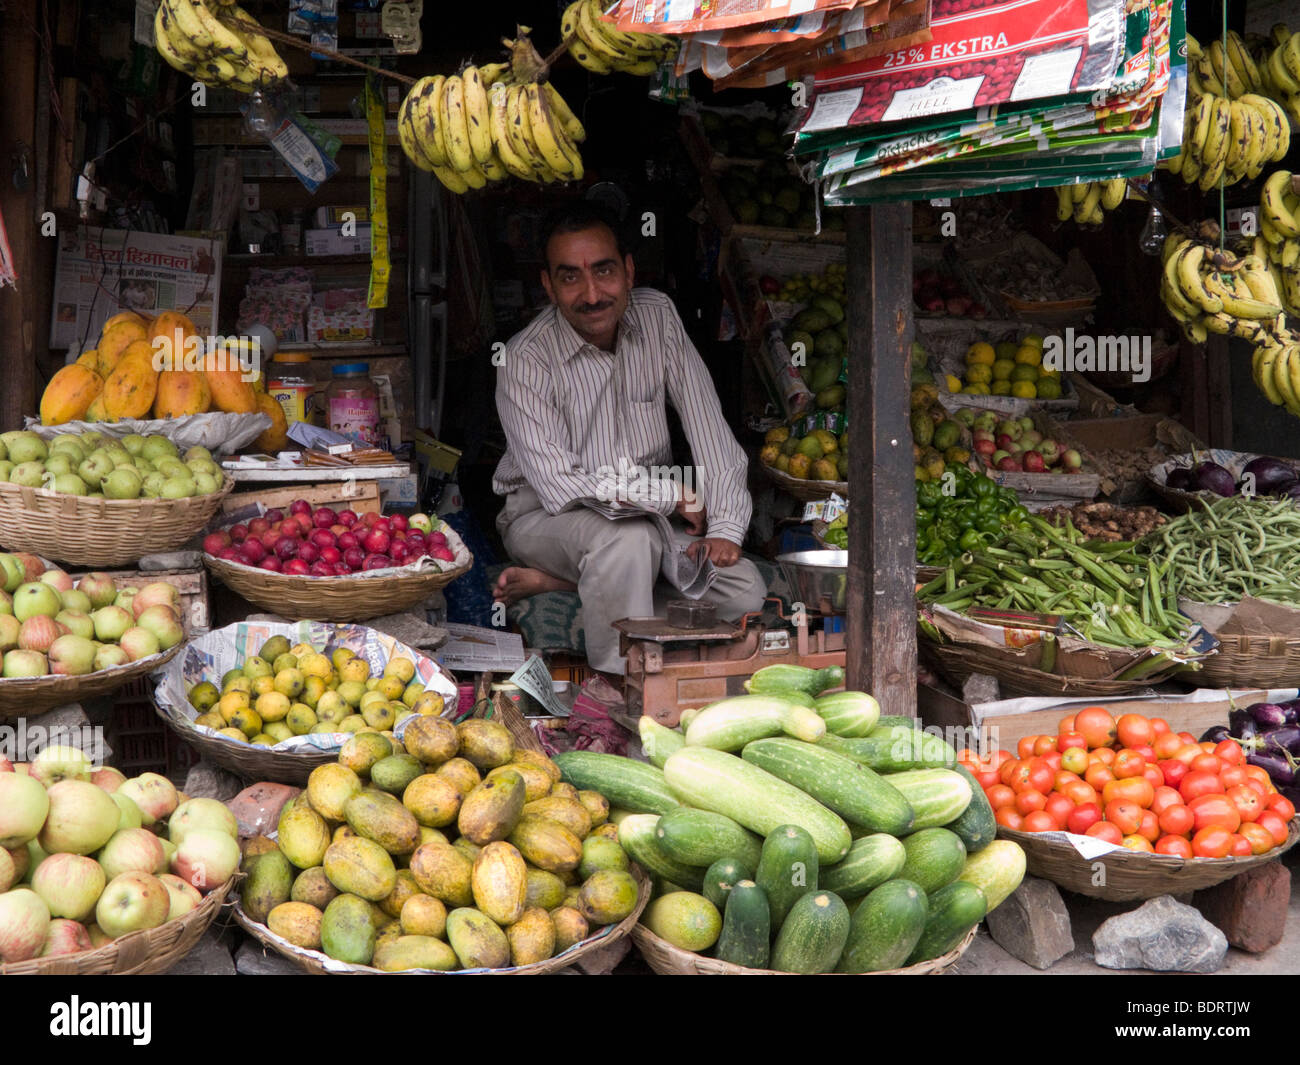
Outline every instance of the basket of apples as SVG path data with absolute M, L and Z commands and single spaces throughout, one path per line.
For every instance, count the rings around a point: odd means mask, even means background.
M 279 509 L 264 510 L 259 517 L 214 531 L 204 538 L 205 563 L 215 576 L 248 601 L 282 616 L 305 620 L 360 621 L 413 607 L 470 569 L 474 558 L 454 530 L 437 519 L 424 515 L 357 513 L 296 500 L 286 513 Z

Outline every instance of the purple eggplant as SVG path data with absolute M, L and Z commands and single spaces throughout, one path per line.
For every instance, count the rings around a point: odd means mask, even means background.
M 1295 772 L 1284 755 L 1278 752 L 1271 752 L 1261 753 L 1248 753 L 1246 760 L 1248 764 L 1258 766 L 1266 770 L 1274 784 L 1280 786 L 1294 784 L 1296 779 Z
M 1300 754 L 1300 726 L 1288 725 L 1267 731 L 1263 735 L 1259 747 L 1263 752 L 1280 751 L 1286 751 L 1293 755 Z
M 1287 713 L 1279 704 L 1265 703 L 1258 703 L 1249 708 L 1250 712 L 1260 731 L 1276 728 L 1287 724 Z
M 1236 485 L 1232 474 L 1225 468 L 1218 464 L 1207 460 L 1197 465 L 1193 471 L 1196 487 L 1201 490 L 1209 491 L 1224 497 L 1230 497 L 1236 494 Z
M 1284 712 L 1286 719 L 1284 724 L 1291 725 L 1300 723 L 1300 699 L 1286 701 L 1278 704 Z
M 1260 494 L 1273 494 L 1285 491 L 1298 480 L 1295 468 L 1278 459 L 1262 456 L 1250 461 L 1242 470 L 1242 479 L 1253 474 L 1255 493 Z
M 1193 473 L 1190 467 L 1178 466 L 1168 472 L 1166 479 L 1166 486 L 1171 489 L 1183 491 L 1195 491 L 1197 487 Z
M 1225 739 L 1233 739 L 1229 727 L 1221 725 L 1216 725 L 1205 731 L 1200 738 L 1199 742 L 1211 742 L 1216 744 Z
M 1258 731 L 1257 725 L 1249 710 L 1241 709 L 1234 709 L 1229 712 L 1229 726 L 1231 735 L 1235 738 L 1242 740 L 1248 740 L 1254 738 Z

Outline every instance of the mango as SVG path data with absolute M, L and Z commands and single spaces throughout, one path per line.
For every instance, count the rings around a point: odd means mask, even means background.
M 284 807 L 277 825 L 277 836 L 280 848 L 291 863 L 301 869 L 320 865 L 330 842 L 329 830 L 324 820 L 307 802 L 296 802 Z
M 485 915 L 473 908 L 462 908 L 453 909 L 448 915 L 446 932 L 448 940 L 462 966 L 467 969 L 491 968 L 503 968 L 510 964 L 510 947 L 505 932 Z
M 369 779 L 372 767 L 382 759 L 394 754 L 392 743 L 381 733 L 377 732 L 356 733 L 346 741 L 339 753 L 339 764 L 346 766 L 363 779 Z
M 526 907 L 540 907 L 548 911 L 562 905 L 566 890 L 566 886 L 560 878 L 553 873 L 529 866 L 526 870 Z
M 570 947 L 586 939 L 589 932 L 588 923 L 581 913 L 573 907 L 564 905 L 549 912 L 555 931 L 555 943 L 553 956 L 561 954 Z
M 587 811 L 593 827 L 598 826 L 606 822 L 608 818 L 610 807 L 608 800 L 599 792 L 587 789 L 578 792 L 578 799 Z
M 442 718 L 424 715 L 410 722 L 403 735 L 403 742 L 408 752 L 428 766 L 439 766 L 455 757 L 459 749 L 459 741 L 455 725 Z
M 332 821 L 342 821 L 345 817 L 345 805 L 347 800 L 360 793 L 364 784 L 354 771 L 339 763 L 328 763 L 314 768 L 308 778 L 306 793 L 310 804 L 322 817 Z
M 134 315 L 131 319 L 109 320 L 102 331 L 97 347 L 98 359 L 97 371 L 102 378 L 107 379 L 115 369 L 123 354 L 130 345 L 138 341 L 147 341 L 147 328 L 142 319 Z
M 321 950 L 321 928 L 323 915 L 320 909 L 304 902 L 291 901 L 280 904 L 269 912 L 266 923 L 271 932 L 285 939 L 294 945 L 306 949 Z
M 601 870 L 627 871 L 629 867 L 629 859 L 620 844 L 603 836 L 591 835 L 582 842 L 582 859 L 578 870 L 579 876 L 585 880 Z
M 355 837 L 332 843 L 322 859 L 325 872 L 331 883 L 342 893 L 353 894 L 372 902 L 381 902 L 397 887 L 397 872 L 390 855 L 377 843 L 363 837 Z
M 458 958 L 454 950 L 446 943 L 434 937 L 423 935 L 400 934 L 379 944 L 375 948 L 372 964 L 386 973 L 413 970 L 452 971 L 458 967 Z
M 516 967 L 532 964 L 546 960 L 554 955 L 556 940 L 555 926 L 548 912 L 540 907 L 533 907 L 525 910 L 520 919 L 506 929 L 507 940 L 510 948 L 511 964 Z
M 582 844 L 578 837 L 567 828 L 550 820 L 528 817 L 520 820 L 508 837 L 509 841 L 519 850 L 526 860 L 538 868 L 559 874 L 576 870 L 582 859 Z
M 547 797 L 526 803 L 522 812 L 523 817 L 535 817 L 556 822 L 564 826 L 581 840 L 590 833 L 592 826 L 591 815 L 581 801 L 548 795 Z
M 801 479 L 807 479 L 811 466 L 812 461 L 807 455 L 801 454 L 796 454 L 790 458 L 786 472 L 793 477 Z
M 162 311 L 148 326 L 147 338 L 151 344 L 159 338 L 164 338 L 171 346 L 172 359 L 181 360 L 184 356 L 185 341 L 197 334 L 197 330 L 193 321 L 183 313 L 173 310 Z
M 554 782 L 549 774 L 542 767 L 524 763 L 511 763 L 490 770 L 483 779 L 490 780 L 498 775 L 513 772 L 523 778 L 525 787 L 525 802 L 531 802 L 547 796 Z
M 419 886 L 409 868 L 396 870 L 396 882 L 392 891 L 383 899 L 379 903 L 381 909 L 387 914 L 395 919 L 400 919 L 402 908 L 406 901 L 413 896 L 421 893 Z
M 593 828 L 588 838 L 595 837 L 609 839 L 616 842 L 618 841 L 618 825 L 611 821 L 608 821 Z
M 358 834 L 377 843 L 391 855 L 410 854 L 419 843 L 419 826 L 413 814 L 391 795 L 374 789 L 367 789 L 350 798 L 345 804 L 344 812 L 347 823 Z
M 433 936 L 442 939 L 445 935 L 447 909 L 442 901 L 424 893 L 417 893 L 406 900 L 401 911 L 400 922 L 404 934 Z
M 637 883 L 629 872 L 613 869 L 602 869 L 592 874 L 583 884 L 579 893 L 579 910 L 591 925 L 613 924 L 623 920 L 635 911 L 638 892 Z
M 421 890 L 427 894 L 449 905 L 462 907 L 473 905 L 472 880 L 473 862 L 449 844 L 427 843 L 422 845 L 411 855 L 409 868 Z
M 247 876 L 241 887 L 241 906 L 251 918 L 265 924 L 271 911 L 283 903 L 290 901 L 295 869 L 279 849 L 246 858 L 244 865 Z
M 323 911 L 330 901 L 340 893 L 330 882 L 322 866 L 315 866 L 301 871 L 294 880 L 290 895 L 291 901 L 309 904 L 318 910 Z
M 561 782 L 562 772 L 557 764 L 542 752 L 517 746 L 511 764 L 528 764 L 535 765 L 545 770 L 551 778 L 553 784 Z
M 578 789 L 574 786 L 565 782 L 560 782 L 553 785 L 550 794 L 551 796 L 568 798 L 580 801 Z
M 376 762 L 372 768 L 370 777 L 372 785 L 390 794 L 400 797 L 411 782 L 423 773 L 423 767 L 417 758 L 409 754 L 402 753 L 391 755 Z
M 57 425 L 83 418 L 90 405 L 103 389 L 104 381 L 96 371 L 77 362 L 63 367 L 54 374 L 42 395 L 39 410 L 41 423 L 45 425 Z
M 271 419 L 271 426 L 260 434 L 253 442 L 253 449 L 273 455 L 288 448 L 287 421 L 284 409 L 276 399 L 262 391 L 256 393 L 257 412 L 265 414 Z
M 512 760 L 515 750 L 514 740 L 507 728 L 497 722 L 483 719 L 471 718 L 456 726 L 460 749 L 460 755 L 482 772 L 507 764 Z
M 460 852 L 472 862 L 476 860 L 483 848 L 479 845 L 462 836 L 452 842 L 453 848 Z
M 507 838 L 519 820 L 526 798 L 524 779 L 516 772 L 508 771 L 490 780 L 485 780 L 466 797 L 459 812 L 457 823 L 461 834 L 474 843 L 482 845 Z
M 462 795 L 454 783 L 445 777 L 432 773 L 427 773 L 418 776 L 409 783 L 402 795 L 402 803 L 413 814 L 420 825 L 435 828 L 452 824 L 456 819 L 462 803 Z
M 479 784 L 482 778 L 478 771 L 470 762 L 463 758 L 457 757 L 449 760 L 441 765 L 435 770 L 436 774 L 449 780 L 454 784 L 463 796 L 468 796 Z M 406 735 L 408 736 L 414 724 L 409 726 Z
M 510 844 L 498 841 L 486 845 L 472 865 L 471 888 L 476 907 L 499 925 L 508 926 L 519 920 L 526 909 L 526 867 L 520 852 Z
M 349 963 L 368 965 L 372 960 L 376 938 L 376 929 L 372 919 L 372 912 L 369 902 L 355 895 L 341 894 L 328 904 L 321 918 L 320 935 L 322 949 L 329 957 Z

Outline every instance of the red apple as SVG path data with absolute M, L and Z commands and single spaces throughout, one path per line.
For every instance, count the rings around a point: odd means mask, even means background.
M 253 519 L 248 524 L 248 531 L 250 535 L 260 536 L 268 530 L 272 524 L 268 518 L 264 516 Z
M 380 513 L 372 512 L 368 512 L 360 517 L 360 522 L 368 528 L 372 526 L 381 519 Z
M 319 559 L 332 565 L 338 565 L 342 560 L 342 553 L 335 547 L 324 547 L 319 549 Z M 300 558 L 302 553 L 300 550 Z
M 310 542 L 301 542 L 297 549 L 296 557 L 303 560 L 308 565 L 318 560 L 320 556 L 320 549 L 314 544 Z
M 436 559 L 443 561 L 454 561 L 455 557 L 454 553 L 448 547 L 443 546 L 432 549 L 431 556 Z
M 997 450 L 997 446 L 992 439 L 981 439 L 974 442 L 974 449 L 977 453 L 988 456 L 993 454 Z
M 312 522 L 316 528 L 320 528 L 327 529 L 335 523 L 337 519 L 337 515 L 335 511 L 328 507 L 321 507 L 315 511 L 312 517 Z
M 1060 460 L 1061 465 L 1069 472 L 1076 472 L 1081 468 L 1082 462 L 1082 458 L 1079 452 L 1072 448 L 1062 452 Z
M 274 550 L 276 544 L 281 537 L 279 530 L 268 529 L 258 537 L 264 548 L 269 552 Z
M 388 518 L 380 517 L 372 524 L 372 531 L 377 530 L 385 533 L 391 535 L 392 531 L 392 527 Z
M 319 548 L 331 547 L 336 546 L 337 541 L 335 535 L 328 529 L 318 528 L 311 532 L 309 539 L 312 544 Z
M 1025 472 L 1034 473 L 1038 473 L 1045 472 L 1046 466 L 1043 456 L 1037 451 L 1033 450 L 1026 450 L 1022 457 Z
M 339 522 L 349 528 L 357 522 L 358 518 L 356 513 L 350 510 L 341 510 L 337 515 Z
M 348 527 L 341 524 L 336 521 L 336 523 L 330 526 L 329 530 L 336 538 L 346 532 Z
M 250 531 L 247 525 L 240 523 L 231 527 L 230 534 L 232 542 L 238 544 L 243 542 L 248 536 Z
M 209 534 L 204 538 L 203 545 L 203 550 L 209 554 L 218 555 L 223 549 L 231 544 L 231 538 L 229 534 L 223 531 Z
M 1021 471 L 1021 463 L 1015 458 L 1009 455 L 999 461 L 997 465 L 998 470 L 1006 472 L 1017 472 Z
M 349 530 L 338 535 L 337 540 L 337 545 L 339 549 L 345 551 L 349 549 L 359 547 L 360 543 L 359 537 L 354 533 Z
M 391 539 L 388 533 L 375 527 L 362 539 L 362 545 L 369 554 L 386 554 L 391 544 Z
M 426 536 L 427 542 L 436 547 L 446 546 L 448 541 L 445 534 L 440 531 L 434 531 Z
M 395 531 L 406 531 L 408 527 L 408 520 L 406 515 L 402 514 L 394 514 L 389 517 L 390 524 Z
M 366 570 L 389 568 L 393 565 L 393 561 L 388 555 L 380 553 L 371 553 L 365 557 L 362 568 Z
M 316 561 L 310 568 L 310 575 L 320 577 L 330 577 L 335 575 L 334 567 L 329 564 L 320 561 Z
M 260 562 L 260 568 L 274 572 L 282 572 L 282 564 L 280 559 L 273 555 L 269 555 Z
M 308 575 L 310 568 L 309 564 L 300 557 L 296 557 L 290 559 L 284 563 L 282 571 L 286 574 L 299 575 Z
M 395 542 L 390 549 L 390 554 L 394 562 L 398 565 L 404 565 L 410 556 L 409 550 L 403 542 Z
M 239 549 L 231 545 L 217 553 L 217 557 L 229 561 L 239 561 L 240 557 Z
M 335 576 L 346 576 L 350 575 L 355 571 L 344 562 L 340 562 L 333 565 L 333 572 Z
M 293 558 L 297 555 L 299 546 L 299 540 L 295 537 L 286 535 L 278 539 L 275 545 L 275 553 L 282 561 Z
M 305 514 L 310 515 L 312 508 L 310 504 L 304 499 L 299 499 L 290 504 L 289 513 L 293 515 Z
M 261 541 L 251 537 L 245 541 L 240 549 L 240 554 L 244 562 L 255 565 L 261 562 L 266 556 L 267 552 L 265 547 Z
M 282 509 L 277 508 L 266 511 L 264 516 L 272 523 L 280 522 L 284 520 L 285 514 Z
M 353 570 L 358 570 L 362 568 L 366 557 L 366 552 L 359 546 L 353 546 L 343 552 L 342 557 L 343 561 Z
M 280 525 L 280 533 L 284 536 L 299 537 L 305 530 L 306 526 L 298 519 L 291 517 L 283 520 Z

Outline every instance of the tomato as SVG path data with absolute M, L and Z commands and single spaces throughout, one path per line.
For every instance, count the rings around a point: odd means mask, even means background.
M 1225 794 L 1205 794 L 1188 801 L 1188 807 L 1194 815 L 1196 831 L 1208 826 L 1217 825 L 1227 828 L 1229 832 L 1235 833 L 1241 824 L 1241 816 L 1230 799 Z
M 1056 749 L 1064 754 L 1068 750 L 1074 748 L 1083 748 L 1086 753 L 1087 743 L 1084 737 L 1080 733 L 1063 731 L 1058 735 Z
M 1178 733 L 1179 738 L 1183 741 L 1184 745 L 1195 745 L 1196 743 L 1195 737 L 1191 733 L 1183 731 Z
M 1076 719 L 1075 715 L 1071 715 L 1062 718 L 1058 724 L 1058 731 L 1061 733 L 1077 733 L 1076 723 Z
M 1104 816 L 1105 820 L 1115 825 L 1123 836 L 1136 833 L 1141 823 L 1142 809 L 1135 803 L 1123 800 L 1113 800 L 1106 803 L 1104 809 Z
M 1023 819 L 1019 813 L 1015 810 L 1014 806 L 1009 805 L 998 809 L 995 815 L 995 820 L 997 824 L 1003 827 L 1014 830 L 1020 830 L 1022 827 Z
M 1004 763 L 1012 759 L 1011 753 L 1002 748 L 990 755 L 991 768 L 999 768 Z
M 1230 855 L 1238 857 L 1245 857 L 1253 854 L 1253 848 L 1251 842 L 1245 837 L 1238 833 L 1232 835 L 1232 841 L 1230 851 Z
M 1033 812 L 1040 811 L 1045 808 L 1047 800 L 1045 795 L 1041 792 L 1032 788 L 1024 790 L 1017 794 L 1015 802 L 1015 809 L 1022 815 L 1027 815 Z
M 1117 845 L 1122 842 L 1123 834 L 1114 824 L 1107 820 L 1101 820 L 1089 827 L 1084 834 L 1091 837 L 1100 838 L 1106 841 Z
M 1049 751 L 1040 758 L 1055 771 L 1061 769 L 1061 754 L 1056 751 Z
M 1115 800 L 1131 802 L 1143 809 L 1149 808 L 1154 798 L 1154 787 L 1143 777 L 1133 777 L 1110 781 L 1102 788 L 1102 801 L 1107 804 Z
M 1216 743 L 1213 741 L 1203 740 L 1197 742 L 1197 746 L 1199 746 L 1204 753 L 1213 754 Z
M 1097 755 L 1097 760 L 1108 767 L 1112 766 L 1116 758 L 1116 751 L 1112 748 L 1100 748 L 1093 752 Z
M 1272 793 L 1267 784 L 1253 777 L 1249 777 L 1244 781 L 1243 786 L 1249 787 L 1257 792 L 1261 799 L 1265 799 Z
M 1151 784 L 1153 788 L 1157 788 L 1165 784 L 1164 772 L 1156 765 L 1148 762 L 1143 769 L 1143 777 Z
M 1026 779 L 1032 788 L 1045 794 L 1052 790 L 1055 778 L 1056 768 L 1050 765 L 1045 759 L 1036 757 L 1029 761 Z
M 1224 794 L 1224 788 L 1216 773 L 1191 771 L 1183 779 L 1179 785 L 1179 790 L 1185 801 L 1189 803 L 1198 797 L 1211 794 Z
M 1152 853 L 1154 849 L 1151 841 L 1139 834 L 1130 834 L 1124 836 L 1121 841 L 1121 845 L 1127 849 L 1144 852 Z
M 1013 776 L 1020 764 L 1018 759 L 1008 759 L 1001 764 L 998 770 L 999 781 L 1004 784 L 1011 785 Z
M 1153 764 L 1158 760 L 1153 747 L 1149 745 L 1141 745 L 1129 748 L 1141 755 L 1146 762 Z
M 1190 766 L 1191 771 L 1211 773 L 1217 775 L 1224 766 L 1217 756 L 1211 753 L 1205 753 L 1194 759 Z
M 1266 770 L 1259 766 L 1248 765 L 1245 769 L 1247 776 L 1259 781 L 1263 784 L 1271 787 L 1271 781 Z
M 1146 764 L 1142 756 L 1133 751 L 1125 749 L 1120 751 L 1117 755 L 1112 768 L 1117 778 L 1123 779 L 1128 778 L 1141 777 Z
M 1288 825 L 1275 811 L 1267 810 L 1260 814 L 1255 823 L 1266 829 L 1272 834 L 1275 844 L 1280 845 L 1286 842 L 1288 831 Z
M 1033 757 L 1035 743 L 1039 737 L 1035 735 L 1022 738 L 1018 741 L 1016 753 L 1019 758 L 1025 760 Z
M 1184 763 L 1190 768 L 1193 761 L 1204 753 L 1199 746 L 1192 744 L 1183 744 L 1173 756 L 1173 758 Z
M 997 770 L 977 771 L 972 774 L 982 789 L 987 789 L 999 783 Z
M 1156 843 L 1154 849 L 1155 853 L 1159 854 L 1175 856 L 1185 859 L 1191 859 L 1193 855 L 1192 847 L 1188 840 L 1180 836 L 1168 835 L 1161 837 Z
M 1172 805 L 1163 809 L 1158 816 L 1158 824 L 1164 833 L 1177 836 L 1187 836 L 1195 826 L 1195 816 L 1191 809 L 1185 805 Z
M 1048 796 L 1044 811 L 1052 817 L 1058 829 L 1065 829 L 1069 816 L 1075 808 L 1073 801 L 1061 793 Z
M 1055 773 L 1053 780 L 1054 780 L 1052 791 L 1063 792 L 1066 785 L 1082 779 L 1078 775 L 1064 770 L 1060 770 Z
M 1275 847 L 1276 843 L 1271 832 L 1266 828 L 1254 822 L 1248 822 L 1242 824 L 1239 830 L 1240 835 L 1249 841 L 1252 853 L 1256 855 L 1266 853 Z
M 1212 825 L 1201 829 L 1193 837 L 1191 843 L 1192 852 L 1195 857 L 1208 858 L 1220 858 L 1228 855 L 1232 846 L 1233 833 L 1224 827 L 1216 825 Z
M 1042 810 L 1031 812 L 1025 816 L 1022 825 L 1023 830 L 1029 832 L 1058 831 L 1059 827 L 1051 815 Z
M 1230 739 L 1224 739 L 1217 744 L 1214 749 L 1214 754 L 1228 765 L 1235 765 L 1244 761 L 1244 756 L 1241 745 L 1237 741 Z
M 1239 785 L 1226 791 L 1226 796 L 1236 809 L 1242 822 L 1253 822 L 1257 820 L 1259 815 L 1266 809 L 1263 798 L 1252 788 L 1246 785 Z
M 1033 754 L 1037 756 L 1042 756 L 1054 752 L 1058 750 L 1055 736 L 1039 736 L 1033 746 Z
M 998 784 L 986 790 L 986 796 L 990 804 L 995 811 L 1001 808 L 1014 805 L 1016 794 L 1009 786 Z
M 1131 748 L 1152 743 L 1156 736 L 1150 722 L 1145 716 L 1134 713 L 1121 715 L 1116 722 L 1116 731 L 1119 741 L 1124 747 Z
M 1264 804 L 1265 809 L 1275 812 L 1286 821 L 1290 821 L 1295 815 L 1295 808 L 1293 803 L 1288 799 L 1280 794 L 1269 795 Z
M 1104 765 L 1097 763 L 1088 768 L 1084 778 L 1087 783 L 1095 789 L 1100 791 L 1106 783 L 1115 779 L 1114 774 Z
M 1184 801 L 1176 789 L 1165 785 L 1155 787 L 1152 803 L 1149 808 L 1158 815 L 1171 806 L 1184 805 Z
M 1243 765 L 1235 764 L 1226 767 L 1220 771 L 1220 779 L 1226 790 L 1245 783 L 1251 778 L 1245 771 L 1247 767 Z
M 1066 749 L 1061 755 L 1061 768 L 1077 775 L 1083 774 L 1089 766 L 1089 758 L 1086 748 L 1075 746 Z
M 1066 828 L 1072 833 L 1081 835 L 1088 834 L 1088 829 L 1101 820 L 1102 816 L 1101 811 L 1095 801 L 1074 807 L 1067 819 Z
M 957 762 L 974 774 L 980 771 L 981 767 L 979 758 L 976 752 L 968 748 L 964 748 L 957 752 Z
M 1096 789 L 1083 780 L 1068 783 L 1061 793 L 1068 797 L 1077 806 L 1092 804 L 1099 804 L 1099 799 Z
M 1102 707 L 1093 706 L 1078 711 L 1075 716 L 1075 731 L 1083 735 L 1089 746 L 1095 748 L 1109 747 L 1116 740 L 1116 723 L 1111 714 Z
M 1186 764 L 1175 759 L 1169 759 L 1156 764 L 1161 771 L 1166 783 L 1173 787 L 1178 787 L 1188 770 Z
M 1138 830 L 1138 834 L 1154 843 L 1161 835 L 1158 817 L 1148 809 L 1143 811 Z
M 1007 778 L 1002 781 L 1018 792 L 1031 786 L 1029 778 L 1030 770 L 1029 762 L 1025 760 L 1018 760 L 1014 763 L 1014 767 Z
M 1168 722 L 1162 718 L 1151 718 L 1150 722 L 1154 734 L 1157 738 L 1171 732 L 1171 728 Z
M 1167 732 L 1157 737 L 1152 746 L 1158 760 L 1170 759 L 1183 745 L 1181 739 L 1173 733 Z

